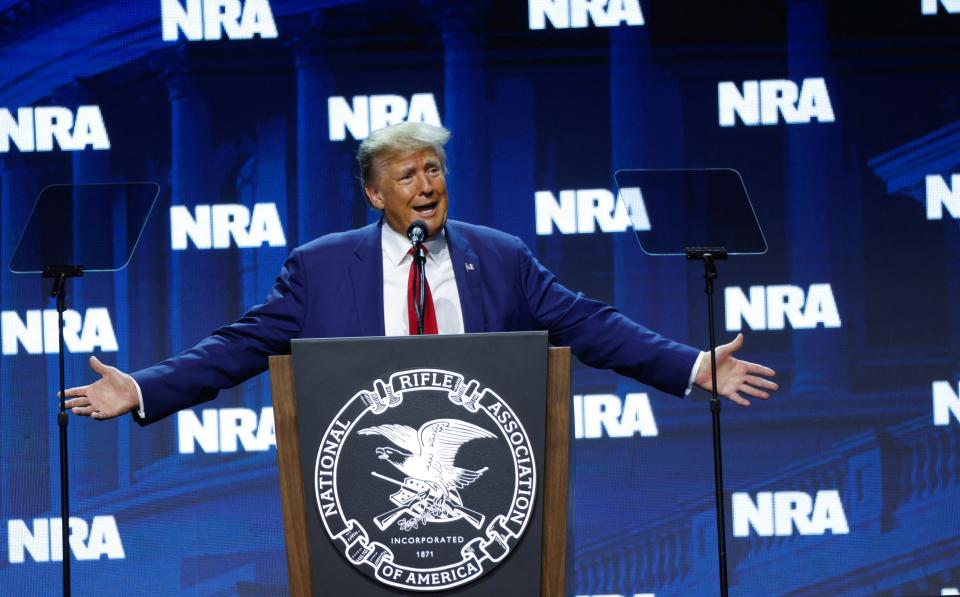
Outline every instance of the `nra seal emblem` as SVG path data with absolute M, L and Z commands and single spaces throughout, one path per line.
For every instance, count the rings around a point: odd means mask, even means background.
M 314 482 L 318 511 L 330 539 L 357 569 L 387 586 L 416 591 L 438 591 L 465 585 L 487 573 L 506 558 L 524 532 L 532 515 L 537 485 L 533 448 L 522 424 L 508 404 L 494 391 L 455 372 L 433 369 L 415 369 L 395 373 L 356 393 L 341 409 L 326 430 L 316 455 Z

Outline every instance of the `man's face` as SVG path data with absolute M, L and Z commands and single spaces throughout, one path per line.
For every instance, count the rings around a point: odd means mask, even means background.
M 376 158 L 374 180 L 365 184 L 365 192 L 371 204 L 383 212 L 388 225 L 397 232 L 405 234 L 410 224 L 416 220 L 423 220 L 428 226 L 428 236 L 433 236 L 441 230 L 447 218 L 447 193 L 444 173 L 440 160 L 432 148 L 417 151 L 388 154 Z

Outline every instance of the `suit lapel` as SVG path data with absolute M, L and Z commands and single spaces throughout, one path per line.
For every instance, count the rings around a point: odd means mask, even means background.
M 353 290 L 359 331 L 361 336 L 381 336 L 385 335 L 383 296 L 383 274 L 380 224 L 374 222 L 363 229 L 364 233 L 354 252 L 349 268 L 349 273 Z
M 464 321 L 464 332 L 469 333 L 485 332 L 485 324 L 483 314 L 482 288 L 480 274 L 481 265 L 477 255 L 465 238 L 456 222 L 447 220 L 446 228 L 447 242 L 449 247 Z

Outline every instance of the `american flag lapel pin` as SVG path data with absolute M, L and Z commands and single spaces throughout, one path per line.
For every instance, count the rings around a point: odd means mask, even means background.
M 475 271 L 475 269 L 474 264 L 467 262 L 466 261 L 465 266 L 466 271 Z

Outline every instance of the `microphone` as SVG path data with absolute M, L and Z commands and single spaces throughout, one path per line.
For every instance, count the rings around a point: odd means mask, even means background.
M 426 223 L 421 220 L 414 220 L 409 226 L 406 233 L 408 238 L 415 248 L 419 248 L 420 244 L 426 239 L 428 231 Z
M 428 230 L 426 223 L 421 220 L 414 220 L 407 229 L 407 236 L 413 246 L 413 252 L 415 273 L 414 277 L 413 304 L 417 322 L 417 335 L 424 335 L 424 322 L 423 318 L 425 303 L 425 287 L 426 283 L 425 270 L 425 263 L 426 259 L 422 243 L 426 239 Z

